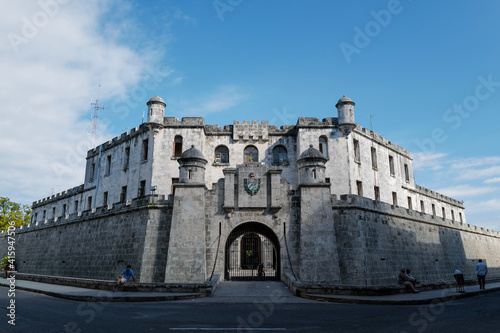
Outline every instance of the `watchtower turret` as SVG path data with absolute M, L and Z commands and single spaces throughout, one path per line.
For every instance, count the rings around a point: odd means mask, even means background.
M 166 104 L 162 98 L 158 96 L 153 96 L 147 103 L 148 109 L 147 122 L 150 123 L 155 123 L 163 125 L 164 114 L 164 110 L 166 106 Z
M 178 161 L 180 165 L 179 181 L 180 183 L 203 184 L 205 183 L 205 167 L 208 162 L 201 151 L 197 149 L 192 145 L 189 149 L 182 153 L 182 154 Z
M 325 164 L 328 159 L 318 150 L 314 148 L 311 144 L 310 147 L 302 153 L 297 161 L 299 168 L 299 184 L 301 185 L 320 184 L 325 183 Z
M 355 103 L 348 97 L 344 96 L 337 102 L 336 106 L 338 113 L 338 122 L 340 130 L 344 133 L 345 136 L 348 136 L 355 127 L 354 107 Z

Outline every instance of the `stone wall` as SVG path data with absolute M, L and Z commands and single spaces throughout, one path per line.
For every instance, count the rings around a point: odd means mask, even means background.
M 78 214 L 72 214 L 69 219 L 49 220 L 45 223 L 16 229 L 15 242 L 17 266 L 18 271 L 34 274 L 100 279 L 116 279 L 119 273 L 128 264 L 132 265 L 134 272 L 141 282 L 164 282 L 171 217 L 171 205 L 146 205 L 144 200 L 134 200 L 128 207 L 124 204 L 117 205 L 108 211 L 104 206 L 93 213 L 89 211 Z M 0 256 L 6 256 L 8 238 L 3 233 L 0 237 Z
M 476 279 L 475 268 L 478 259 L 482 259 L 489 267 L 488 279 L 500 278 L 500 233 L 438 217 L 352 195 L 344 195 L 333 203 L 334 221 L 339 258 L 340 273 L 343 285 L 362 286 L 379 286 L 396 284 L 398 274 L 401 267 L 408 267 L 416 277 L 423 282 L 436 284 L 454 281 L 453 274 L 456 269 L 461 270 L 468 281 Z

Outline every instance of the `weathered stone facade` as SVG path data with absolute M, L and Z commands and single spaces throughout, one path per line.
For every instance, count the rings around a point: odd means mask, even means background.
M 481 257 L 490 267 L 490 276 L 499 277 L 500 233 L 467 225 L 462 202 L 416 185 L 413 179 L 411 153 L 354 123 L 354 102 L 344 95 L 337 104 L 338 118 L 299 118 L 296 125 L 278 128 L 265 122 L 235 122 L 224 127 L 205 125 L 203 118 L 182 118 L 164 117 L 165 102 L 157 96 L 148 101 L 148 122 L 88 152 L 86 177 L 83 185 L 35 202 L 31 225 L 16 230 L 18 271 L 35 274 L 107 279 L 113 279 L 122 266 L 131 264 L 141 282 L 202 283 L 216 273 L 224 279 L 270 278 L 282 279 L 285 273 L 304 283 L 324 285 L 377 286 L 393 285 L 400 267 L 411 267 L 421 280 L 431 283 L 450 281 L 454 270 L 461 269 L 470 280 L 474 277 L 474 261 Z M 0 246 L 5 249 L 6 237 L 0 234 Z

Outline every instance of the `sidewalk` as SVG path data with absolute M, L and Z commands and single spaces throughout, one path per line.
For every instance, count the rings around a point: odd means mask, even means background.
M 29 291 L 55 297 L 78 301 L 95 302 L 142 302 L 165 301 L 183 300 L 196 298 L 206 296 L 202 293 L 179 293 L 157 292 L 120 292 L 114 293 L 110 291 L 90 289 L 70 286 L 52 284 L 36 282 L 25 280 L 15 279 L 15 289 Z M 9 282 L 5 277 L 0 277 L 0 287 L 9 288 Z
M 142 302 L 188 300 L 204 297 L 204 293 L 180 293 L 158 292 L 116 292 L 59 285 L 16 279 L 15 284 L 15 289 L 28 291 L 71 300 L 91 302 Z M 479 286 L 465 286 L 465 293 L 457 293 L 455 288 L 444 289 L 401 294 L 380 296 L 361 296 L 321 294 L 304 294 L 300 297 L 311 300 L 346 303 L 400 305 L 415 305 L 446 302 L 493 292 L 500 291 L 500 283 L 486 283 L 486 290 L 479 290 Z M 280 289 L 279 297 L 283 303 L 296 302 L 301 299 L 292 294 L 283 283 L 277 282 L 270 284 L 259 282 L 222 282 L 220 286 L 215 292 L 213 296 L 209 296 L 204 300 L 225 303 L 252 301 L 265 297 L 268 302 L 271 290 Z M 9 281 L 1 276 L 0 281 L 0 287 L 9 288 Z
M 320 294 L 307 294 L 301 295 L 302 297 L 319 301 L 337 302 L 344 303 L 367 304 L 405 305 L 435 304 L 445 302 L 453 301 L 459 299 L 471 297 L 493 292 L 500 291 L 500 282 L 487 284 L 486 282 L 485 290 L 480 290 L 478 285 L 465 286 L 465 293 L 457 293 L 455 287 L 451 288 L 427 291 L 422 291 L 418 293 L 408 293 L 391 295 L 377 296 L 360 296 L 342 295 Z

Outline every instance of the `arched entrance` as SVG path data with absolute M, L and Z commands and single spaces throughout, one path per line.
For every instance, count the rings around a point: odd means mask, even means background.
M 225 280 L 280 280 L 280 250 L 279 241 L 275 233 L 268 227 L 263 224 L 254 222 L 249 222 L 236 227 L 231 233 L 226 241 L 225 250 Z

